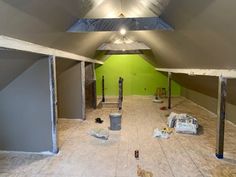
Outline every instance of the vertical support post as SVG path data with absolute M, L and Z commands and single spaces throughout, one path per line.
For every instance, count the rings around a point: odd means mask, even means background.
M 171 109 L 171 83 L 172 79 L 171 76 L 172 78 L 172 74 L 170 71 L 168 74 L 168 109 Z
M 118 83 L 119 87 L 119 91 L 118 104 L 119 110 L 123 109 L 122 108 L 123 94 L 123 78 L 120 77 Z
M 93 96 L 92 94 L 93 100 L 93 101 L 92 105 L 95 110 L 97 107 L 97 99 L 96 84 L 96 78 L 95 65 L 96 64 L 92 63 L 92 67 L 93 77 L 92 88 L 92 92 Z
M 83 61 L 81 61 L 81 81 L 82 85 L 81 83 L 82 89 L 81 88 L 82 92 L 82 101 L 81 99 L 82 107 L 82 119 L 85 120 L 86 118 L 85 111 L 86 107 L 85 94 L 85 62 Z
M 220 159 L 223 159 L 224 145 L 224 136 L 225 118 L 225 108 L 227 92 L 227 79 L 221 76 L 219 77 L 218 94 L 218 101 L 217 116 L 218 118 L 217 123 L 217 127 L 216 144 L 216 157 Z
M 52 152 L 56 154 L 60 150 L 58 149 L 57 132 L 57 120 L 58 116 L 57 107 L 57 94 L 56 71 L 56 60 L 55 56 L 49 56 L 48 60 L 49 62 L 49 76 L 50 94 L 50 99 L 51 113 L 52 131 Z
M 102 76 L 102 102 L 105 102 L 105 83 L 104 76 Z
M 123 83 L 124 79 L 122 77 L 121 88 L 121 100 L 123 103 Z

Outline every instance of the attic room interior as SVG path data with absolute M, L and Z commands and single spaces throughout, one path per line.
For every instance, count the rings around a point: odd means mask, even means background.
M 0 0 L 0 171 L 0 177 L 201 177 L 236 177 L 236 61 L 236 24 L 232 22 L 236 17 L 236 1 L 232 0 L 88 0 L 32 0 Z

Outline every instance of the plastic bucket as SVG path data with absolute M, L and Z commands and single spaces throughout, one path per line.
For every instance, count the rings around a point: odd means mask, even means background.
M 121 130 L 121 121 L 122 115 L 119 113 L 112 113 L 109 115 L 110 119 L 110 130 Z

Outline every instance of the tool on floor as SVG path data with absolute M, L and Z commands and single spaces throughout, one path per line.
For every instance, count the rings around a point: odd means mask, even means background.
M 134 155 L 137 160 L 139 160 L 139 150 L 135 150 Z
M 99 117 L 95 119 L 95 123 L 103 124 L 101 123 L 105 122 L 100 118 Z
M 138 165 L 137 166 L 137 176 L 142 177 L 153 177 L 153 173 L 149 171 L 147 171 L 143 169 Z

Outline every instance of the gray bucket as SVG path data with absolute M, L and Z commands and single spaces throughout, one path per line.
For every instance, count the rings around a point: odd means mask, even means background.
M 112 113 L 109 115 L 110 119 L 110 130 L 121 130 L 121 119 L 122 115 L 119 113 Z

